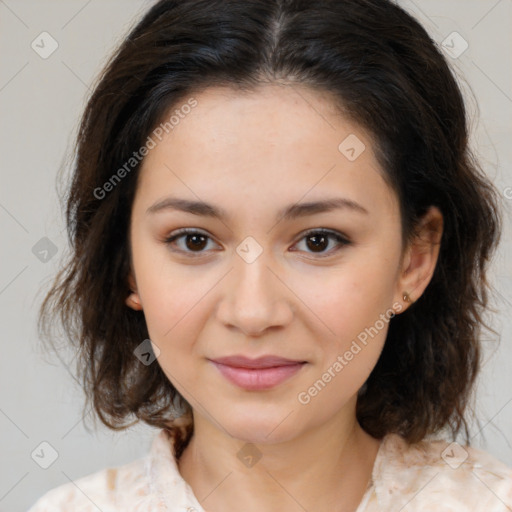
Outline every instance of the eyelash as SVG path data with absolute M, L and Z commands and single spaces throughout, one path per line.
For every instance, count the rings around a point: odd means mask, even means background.
M 316 258 L 325 258 L 331 256 L 332 252 L 337 252 L 340 248 L 352 244 L 349 240 L 336 231 L 327 230 L 322 228 L 318 228 L 306 231 L 299 240 L 299 242 L 311 235 L 318 235 L 325 236 L 336 241 L 339 245 L 338 249 L 329 251 L 323 255 L 318 255 L 324 253 L 309 253 L 312 254 L 317 254 Z M 163 242 L 170 246 L 174 241 L 187 235 L 195 235 L 193 234 L 201 235 L 211 240 L 211 237 L 204 233 L 193 228 L 182 228 L 169 236 Z M 174 251 L 183 253 L 191 257 L 201 257 L 205 252 L 204 250 L 196 252 L 179 249 L 171 249 Z

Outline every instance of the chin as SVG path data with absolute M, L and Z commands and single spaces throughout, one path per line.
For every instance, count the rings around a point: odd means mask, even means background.
M 238 414 L 231 418 L 225 418 L 222 422 L 229 434 L 238 439 L 247 443 L 260 444 L 272 444 L 287 441 L 291 439 L 297 435 L 296 429 L 297 421 L 292 419 L 294 415 L 290 413 L 291 409 L 284 413 L 281 411 L 277 414 L 267 414 L 259 413 L 253 409 L 252 412 L 247 412 L 247 414 Z

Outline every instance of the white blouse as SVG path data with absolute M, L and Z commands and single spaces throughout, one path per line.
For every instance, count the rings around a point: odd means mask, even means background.
M 441 440 L 425 440 L 409 446 L 401 436 L 389 434 L 383 438 L 375 460 L 370 484 L 356 512 L 512 512 L 512 469 L 484 451 Z M 144 457 L 122 466 L 104 469 L 50 490 L 31 507 L 29 512 L 205 512 L 189 485 L 180 475 L 175 457 L 173 440 L 163 428 L 154 437 L 149 453 Z

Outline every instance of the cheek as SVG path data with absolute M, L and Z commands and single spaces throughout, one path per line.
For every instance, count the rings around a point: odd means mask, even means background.
M 206 273 L 201 278 L 199 267 L 187 267 L 173 262 L 169 251 L 163 242 L 156 241 L 152 235 L 140 228 L 133 230 L 132 237 L 133 243 L 132 247 L 133 265 L 135 270 L 137 285 L 150 337 L 156 341 L 164 341 L 184 323 L 184 319 L 188 320 L 188 316 L 201 308 L 195 307 L 213 284 Z
M 315 318 L 309 328 L 316 345 L 315 354 L 317 358 L 314 369 L 297 396 L 298 401 L 309 408 L 311 414 L 321 422 L 325 421 L 334 410 L 338 410 L 354 397 L 367 379 L 377 362 L 385 342 L 389 326 L 389 322 L 394 315 L 390 301 L 392 297 L 392 281 L 386 278 L 384 268 L 375 266 L 369 268 L 365 265 L 358 266 L 354 265 L 332 277 L 322 290 L 308 295 L 308 306 L 320 317 L 321 321 Z
M 318 363 L 302 390 L 304 399 L 315 403 L 314 407 L 320 416 L 333 407 L 338 408 L 343 406 L 362 386 L 377 363 L 386 339 L 390 321 L 394 315 L 392 305 L 394 286 L 394 276 L 391 267 L 392 258 L 387 260 L 372 253 L 365 257 L 359 254 L 357 260 L 346 261 L 336 272 L 330 272 L 329 279 L 304 279 L 300 293 L 309 307 L 316 315 L 310 315 L 313 323 L 308 326 L 316 346 L 315 354 Z
M 325 270 L 311 274 L 304 273 L 294 286 L 300 299 L 314 315 L 310 316 L 317 325 L 312 325 L 310 329 L 323 330 L 325 339 L 330 347 L 339 344 L 344 345 L 367 327 L 374 324 L 391 307 L 394 294 L 394 278 L 388 264 L 380 258 L 366 258 L 358 256 L 357 261 L 347 261 L 337 269 Z
M 142 280 L 140 285 L 144 295 L 143 299 L 144 313 L 150 336 L 157 343 L 167 346 L 174 344 L 174 340 L 180 339 L 180 345 L 187 345 L 189 340 L 193 340 L 196 333 L 204 323 L 207 316 L 204 310 L 204 299 L 214 285 L 210 279 L 188 279 L 177 273 L 167 277 L 165 273 L 157 273 L 152 277 Z
M 183 396 L 187 396 L 187 390 L 194 388 L 194 377 L 197 372 L 197 358 L 202 355 L 196 352 L 196 342 L 200 337 L 201 331 L 208 317 L 204 310 L 204 304 L 202 300 L 212 286 L 197 279 L 190 286 L 190 281 L 183 276 L 177 273 L 171 276 L 153 270 L 139 283 L 144 294 L 144 313 L 149 336 L 152 342 L 159 350 L 157 361 L 162 370 L 173 385 Z

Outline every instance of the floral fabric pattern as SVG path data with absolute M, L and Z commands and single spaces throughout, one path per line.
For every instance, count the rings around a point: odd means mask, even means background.
M 512 469 L 485 451 L 441 440 L 425 440 L 409 446 L 403 438 L 395 434 L 389 434 L 382 439 L 374 465 L 371 482 L 356 512 L 478 512 L 512 512 Z M 181 477 L 175 457 L 173 440 L 166 429 L 162 429 L 154 437 L 149 454 L 126 465 L 113 468 L 107 468 L 50 490 L 31 507 L 28 512 L 135 512 L 207 512 L 199 502 L 188 483 Z

